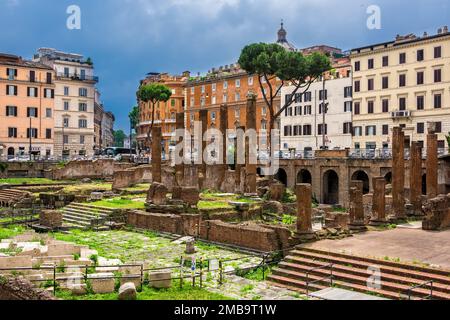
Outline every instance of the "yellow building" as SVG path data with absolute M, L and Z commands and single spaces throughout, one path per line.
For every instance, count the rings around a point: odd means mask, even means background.
M 12 158 L 29 155 L 30 151 L 35 156 L 53 156 L 54 132 L 54 106 L 55 86 L 54 82 L 55 72 L 50 68 L 40 63 L 24 60 L 20 57 L 7 54 L 0 54 L 0 156 Z
M 410 141 L 419 141 L 426 147 L 426 137 L 428 124 L 436 121 L 440 149 L 446 148 L 445 136 L 450 130 L 450 35 L 447 26 L 438 30 L 436 35 L 430 36 L 425 33 L 421 38 L 414 35 L 398 36 L 394 41 L 372 45 L 351 50 L 351 60 L 353 68 L 353 121 L 354 135 L 353 144 L 356 149 L 368 149 L 381 148 L 390 149 L 392 145 L 391 136 L 393 127 L 400 126 L 404 128 L 408 147 Z

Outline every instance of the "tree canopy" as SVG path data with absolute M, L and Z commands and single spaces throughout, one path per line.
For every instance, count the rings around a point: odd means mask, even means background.
M 170 98 L 172 94 L 171 90 L 166 86 L 162 84 L 156 83 L 152 83 L 150 84 L 144 85 L 140 87 L 137 93 L 137 96 L 140 101 L 147 102 L 151 102 L 154 106 L 158 102 L 167 102 Z
M 118 131 L 114 131 L 114 143 L 115 147 L 120 147 L 118 148 L 124 147 L 124 141 L 127 137 L 123 130 L 116 130 Z
M 131 129 L 136 130 L 136 128 L 139 122 L 139 108 L 138 106 L 134 106 L 129 114 L 130 123 Z

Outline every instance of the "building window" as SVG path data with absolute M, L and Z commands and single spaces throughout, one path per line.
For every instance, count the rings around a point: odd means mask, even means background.
M 8 80 L 15 80 L 15 79 L 17 76 L 17 69 L 7 68 L 7 72 Z
M 223 96 L 223 103 L 226 103 L 227 101 L 227 96 L 225 93 Z
M 369 59 L 368 62 L 368 69 L 374 69 L 374 59 Z
M 229 82 L 225 81 L 224 80 L 223 85 L 224 90 L 228 89 L 228 83 Z
M 319 100 L 326 100 L 328 99 L 327 94 L 327 90 L 320 90 L 319 93 Z
M 344 103 L 344 112 L 352 112 L 352 101 L 347 101 L 345 102 Z
M 385 135 L 389 135 L 389 125 L 383 125 L 382 128 L 382 134 Z
M 417 85 L 423 85 L 424 83 L 424 72 L 422 71 L 418 72 L 417 73 Z
M 442 133 L 442 122 L 436 122 L 435 125 L 435 132 L 438 133 Z
M 301 103 L 302 101 L 302 94 L 300 93 L 296 93 L 295 96 L 295 103 Z
M 85 142 L 85 136 L 84 135 L 80 135 L 80 144 L 84 144 Z
M 399 56 L 399 64 L 405 64 L 406 62 L 406 53 L 400 53 Z
M 240 79 L 236 79 L 235 82 L 235 84 L 236 88 L 240 88 L 241 84 L 241 83 Z
M 69 101 L 64 101 L 64 110 L 67 111 L 69 110 Z
M 446 148 L 446 142 L 443 140 L 438 140 L 437 144 L 437 148 L 441 150 Z
M 213 96 L 212 99 L 212 103 L 213 105 L 216 104 L 216 96 Z
M 253 77 L 249 77 L 248 80 L 248 85 L 251 86 L 252 86 L 254 81 Z
M 52 139 L 52 129 L 46 129 L 46 139 Z
M 312 133 L 312 129 L 311 125 L 304 125 L 303 128 L 303 135 L 310 136 Z
M 211 112 L 211 120 L 214 121 L 216 120 L 216 112 Z
M 240 118 L 240 109 L 238 108 L 236 109 L 235 110 L 235 118 L 238 119 Z
M 175 107 L 176 106 L 176 102 L 175 99 L 171 99 L 171 107 Z
M 368 91 L 373 91 L 374 89 L 374 79 L 368 79 Z
M 441 82 L 442 80 L 442 70 L 440 69 L 435 69 L 434 72 L 434 82 L 437 83 Z
M 13 85 L 7 85 L 6 88 L 6 94 L 10 96 L 17 96 L 18 94 L 18 87 Z
M 318 135 L 328 134 L 327 129 L 327 124 L 323 125 L 324 124 L 319 124 L 318 127 Z M 326 129 L 323 129 L 324 128 Z
M 355 92 L 360 92 L 360 82 L 358 79 L 356 82 L 355 80 L 354 87 Z
M 304 115 L 311 115 L 312 113 L 312 106 L 310 105 L 306 105 L 308 106 L 304 106 Z
M 358 126 L 359 127 L 355 127 L 353 128 L 354 136 L 362 136 L 362 127 Z
M 442 47 L 440 46 L 436 47 L 434 49 L 434 57 L 435 59 L 440 58 L 441 58 L 442 54 Z
M 85 103 L 79 103 L 79 111 L 82 112 L 87 112 L 87 104 Z
M 310 92 L 305 92 L 304 97 L 304 102 L 311 102 L 312 100 L 312 93 Z
M 27 96 L 30 97 L 38 97 L 38 89 L 34 87 L 28 87 L 27 90 Z
M 8 128 L 8 137 L 11 138 L 17 138 L 17 128 L 13 127 L 9 127 L 11 128 Z
M 372 101 L 368 101 L 368 112 L 369 114 L 373 114 L 374 112 L 374 102 Z
M 68 90 L 70 90 L 69 87 L 64 87 L 64 96 L 69 96 L 70 91 Z
M 417 61 L 423 61 L 424 59 L 424 51 L 425 50 L 421 49 L 417 51 Z
M 442 95 L 440 94 L 435 94 L 434 97 L 434 108 L 437 109 L 442 108 Z
M 406 85 L 406 74 L 400 74 L 399 77 L 399 86 L 401 87 L 405 87 Z
M 329 108 L 325 106 L 325 108 L 323 103 L 322 102 L 319 106 L 319 114 L 325 113 L 326 115 L 327 113 L 328 109 Z
M 344 122 L 343 129 L 343 133 L 346 134 L 351 134 L 353 132 L 352 123 L 350 122 L 346 122 L 345 124 Z
M 87 120 L 85 119 L 79 119 L 79 128 L 87 128 Z
M 424 123 L 417 123 L 417 133 L 420 134 L 424 134 L 425 132 L 425 127 Z
M 83 97 L 87 97 L 88 93 L 88 92 L 87 88 L 79 88 L 79 96 Z
M 46 116 L 47 118 L 51 118 L 52 116 L 52 109 L 50 108 L 46 108 Z
M 27 138 L 31 138 L 29 137 L 36 139 L 38 136 L 38 129 L 36 128 L 27 128 Z
M 240 93 L 236 93 L 235 96 L 235 100 L 236 102 L 240 101 L 241 97 L 240 98 Z
M 216 92 L 217 88 L 217 84 L 215 83 L 213 83 L 212 86 L 212 91 L 215 92 Z
M 389 66 L 389 57 L 387 56 L 383 56 L 382 60 L 382 64 L 384 68 L 385 67 Z
M 382 112 L 385 113 L 389 112 L 389 100 L 387 99 L 383 99 L 382 102 Z
M 70 71 L 68 67 L 65 67 L 64 70 L 64 75 L 65 77 L 69 77 Z
M 44 98 L 46 98 L 53 99 L 54 97 L 54 89 L 50 89 L 46 88 L 44 90 Z
M 356 71 L 360 71 L 360 61 L 356 61 L 355 64 L 355 68 L 354 66 L 355 70 Z
M 354 111 L 355 115 L 359 115 L 360 113 L 360 104 L 359 102 L 355 102 L 354 105 Z
M 204 94 L 205 92 L 205 85 L 202 85 L 201 88 L 201 93 Z
M 37 118 L 38 116 L 38 109 L 34 107 L 28 107 L 27 110 L 27 117 L 30 118 L 30 117 L 33 118 Z
M 6 106 L 6 116 L 15 117 L 17 117 L 17 107 L 15 106 Z
M 190 92 L 191 90 L 191 94 L 194 94 L 195 92 L 195 87 L 191 87 Z
M 69 143 L 69 139 L 68 135 L 63 135 L 63 142 L 64 144 L 68 144 Z
M 352 97 L 352 88 L 350 85 L 349 87 L 345 87 L 344 90 L 344 98 L 348 98 Z
M 69 118 L 63 118 L 63 126 L 64 128 L 68 128 L 69 126 Z
M 417 110 L 424 110 L 424 96 L 417 96 Z
M 366 136 L 375 136 L 376 134 L 376 126 L 366 126 Z
M 389 87 L 389 78 L 388 76 L 384 76 L 382 79 L 382 88 L 384 89 L 388 89 Z
M 401 111 L 405 111 L 406 109 L 406 98 L 402 97 L 400 98 L 399 99 L 399 110 Z

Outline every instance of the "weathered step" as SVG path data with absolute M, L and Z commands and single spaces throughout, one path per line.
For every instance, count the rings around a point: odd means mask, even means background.
M 407 284 L 407 283 L 401 284 L 387 280 L 382 275 L 380 282 L 381 290 L 375 290 L 367 287 L 368 275 L 360 276 L 338 271 L 333 266 L 333 277 L 335 281 L 342 282 L 346 286 L 359 291 L 361 287 L 367 291 L 374 291 L 383 295 L 387 292 L 390 292 L 398 298 L 407 294 L 409 289 L 416 284 Z M 309 273 L 309 277 L 315 276 L 319 279 L 330 276 L 330 269 L 317 269 L 310 272 L 311 268 L 287 263 L 280 264 L 282 271 L 301 278 L 301 279 L 306 281 L 308 271 Z M 430 295 L 430 291 L 431 287 L 428 286 L 423 288 L 417 288 L 411 292 L 413 296 L 422 298 Z M 450 294 L 436 290 L 433 290 L 433 296 L 439 299 L 450 299 Z
M 68 207 L 74 207 L 78 208 L 87 209 L 90 211 L 95 210 L 100 212 L 109 213 L 113 212 L 115 210 L 112 208 L 104 207 L 91 205 L 82 203 L 76 203 L 72 202 Z
M 83 216 L 95 218 L 106 218 L 109 216 L 108 214 L 92 212 L 88 211 L 84 211 L 80 209 L 65 207 L 63 210 L 63 212 L 72 213 L 77 214 Z
M 307 272 L 313 268 L 326 267 L 327 263 L 304 258 L 287 256 L 284 262 L 281 262 L 279 266 L 295 271 L 302 271 Z M 389 282 L 397 283 L 406 285 L 410 287 L 414 285 L 420 285 L 424 283 L 424 281 L 406 276 L 407 275 L 401 276 L 394 274 L 390 274 L 386 272 L 381 272 L 381 280 L 384 282 L 388 281 Z M 347 265 L 333 264 L 333 271 L 342 272 L 351 276 L 365 277 L 367 279 L 371 274 L 367 270 L 367 268 L 357 268 L 352 265 Z M 433 290 L 448 294 L 450 294 L 450 286 L 439 282 L 433 282 Z M 428 284 L 425 288 L 431 288 Z
M 331 253 L 319 251 L 311 252 L 308 250 L 295 250 L 291 252 L 291 257 L 293 256 L 302 257 L 306 259 L 313 260 L 323 261 L 336 264 L 357 267 L 362 269 L 376 266 L 379 267 L 382 274 L 404 275 L 406 274 L 413 279 L 424 280 L 421 282 L 432 281 L 448 285 L 450 285 L 450 279 L 449 274 L 445 275 L 441 275 L 441 269 L 438 273 L 434 273 L 435 269 L 429 269 L 429 272 L 415 271 L 413 268 L 409 269 L 403 268 L 402 264 L 389 263 L 389 265 L 386 265 L 383 260 L 369 259 L 371 258 L 366 259 L 359 257 L 353 260 L 353 256 L 343 255 L 339 254 L 339 256 Z
M 68 213 L 64 213 L 63 216 L 63 218 L 66 218 L 73 219 L 73 220 L 85 222 L 90 224 L 90 223 L 95 220 L 90 217 L 82 216 L 80 218 L 80 216 Z M 101 219 L 100 221 L 102 221 Z
M 274 273 L 267 278 L 267 281 L 274 283 L 283 287 L 288 288 L 294 291 L 297 291 L 305 294 L 308 286 L 306 282 L 297 279 L 293 279 L 289 277 L 287 277 Z M 328 286 L 315 283 L 309 285 L 310 292 L 319 291 L 327 288 L 330 286 Z
M 91 222 L 89 221 L 78 220 L 78 219 L 66 216 L 63 216 L 63 222 L 68 222 L 72 224 L 83 226 L 89 227 L 91 226 Z

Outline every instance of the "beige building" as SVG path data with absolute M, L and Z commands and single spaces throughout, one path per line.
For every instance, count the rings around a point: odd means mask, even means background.
M 54 108 L 55 72 L 47 66 L 40 63 L 25 60 L 18 56 L 0 53 L 0 156 L 12 159 L 18 156 L 28 156 L 31 152 L 34 156 L 49 157 L 53 155 L 54 121 L 53 122 Z
M 419 141 L 426 147 L 426 137 L 428 124 L 436 121 L 439 143 L 439 147 L 443 151 L 446 146 L 445 136 L 450 130 L 450 35 L 447 26 L 438 30 L 437 35 L 431 35 L 424 34 L 421 38 L 414 35 L 399 36 L 393 41 L 377 44 L 351 50 L 351 60 L 353 68 L 353 104 L 353 126 L 354 132 L 353 147 L 359 149 L 392 148 L 391 136 L 393 127 L 400 126 L 404 128 L 406 136 L 406 147 L 412 141 Z
M 86 61 L 82 55 L 62 52 L 53 49 L 45 48 L 41 48 L 35 56 L 35 60 L 47 65 L 56 70 L 55 91 L 55 110 L 54 114 L 55 130 L 54 146 L 56 155 L 73 156 L 94 156 L 94 137 L 95 133 L 94 126 L 95 86 L 98 82 L 98 78 L 94 76 L 94 70 L 93 65 L 89 58 Z

